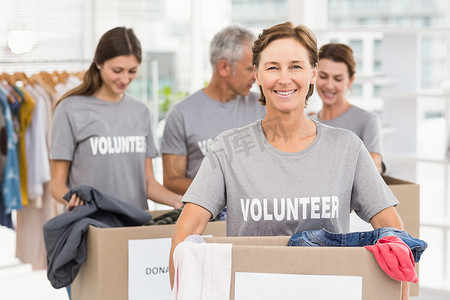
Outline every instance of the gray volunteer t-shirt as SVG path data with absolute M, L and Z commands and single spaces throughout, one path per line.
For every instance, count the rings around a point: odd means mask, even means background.
M 379 174 L 369 154 L 360 139 L 350 131 L 323 125 L 317 122 L 317 136 L 311 145 L 304 150 L 296 153 L 284 153 L 273 147 L 266 139 L 261 127 L 261 120 L 239 129 L 230 130 L 219 135 L 213 144 L 192 184 L 184 196 L 182 201 L 195 203 L 210 211 L 214 217 L 227 205 L 227 236 L 289 235 L 306 230 L 325 229 L 338 233 L 348 232 L 350 213 L 352 209 L 364 220 L 368 222 L 374 215 L 386 208 L 398 204 L 397 200 Z M 274 134 L 283 134 L 282 124 L 275 120 L 272 126 Z
M 317 114 L 312 115 L 310 118 L 324 124 L 335 127 L 347 129 L 355 133 L 363 142 L 370 153 L 375 153 L 382 154 L 382 141 L 381 124 L 379 118 L 375 113 L 364 110 L 356 106 L 352 105 L 346 112 L 331 120 L 326 121 L 319 119 Z
M 187 155 L 187 160 L 186 177 L 190 178 L 194 178 L 200 167 L 202 161 L 214 138 L 223 131 L 244 126 L 264 117 L 265 113 L 265 107 L 259 103 L 257 93 L 251 93 L 245 97 L 238 96 L 236 99 L 228 102 L 221 102 L 213 99 L 206 95 L 202 89 L 198 91 L 172 107 L 167 117 L 160 149 L 161 153 L 166 154 Z
M 149 109 L 145 104 L 125 94 L 124 98 L 116 103 L 104 101 L 94 97 L 76 96 L 69 97 L 63 101 L 56 107 L 51 130 L 51 144 L 50 159 L 55 160 L 66 160 L 71 161 L 68 182 L 69 188 L 81 185 L 88 185 L 104 193 L 142 209 L 148 209 L 145 176 L 145 158 L 158 156 L 153 139 Z

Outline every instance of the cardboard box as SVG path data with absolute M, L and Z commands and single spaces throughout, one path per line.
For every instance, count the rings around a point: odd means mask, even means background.
M 175 224 L 170 225 L 140 226 L 135 227 L 103 228 L 90 227 L 87 236 L 87 259 L 83 264 L 71 287 L 72 300 L 97 300 L 128 299 L 128 240 L 160 238 L 170 238 L 174 232 Z M 226 225 L 224 221 L 218 221 L 214 222 L 209 222 L 204 232 L 204 235 L 220 236 L 226 236 Z M 158 214 L 152 212 L 153 217 L 157 217 Z
M 399 179 L 387 176 L 383 176 L 383 178 L 393 193 L 398 199 L 399 203 L 396 208 L 403 222 L 405 230 L 415 238 L 420 238 L 420 186 L 417 184 Z
M 273 273 L 282 274 L 334 275 L 345 276 L 362 276 L 362 300 L 396 300 L 401 299 L 401 283 L 388 277 L 379 266 L 371 252 L 361 247 L 290 247 L 286 246 L 290 237 L 216 237 L 204 239 L 210 243 L 232 243 L 232 275 L 230 291 L 230 299 L 234 300 L 235 290 L 235 272 L 242 272 Z M 334 298 L 330 294 L 330 299 Z
M 394 295 L 397 288 L 396 282 L 387 277 L 377 264 L 370 252 L 362 248 L 311 248 L 279 247 L 287 244 L 288 237 L 277 237 L 263 238 L 259 237 L 247 238 L 230 238 L 225 240 L 234 242 L 233 253 L 233 270 L 242 272 L 246 271 L 284 273 L 296 274 L 301 271 L 307 274 L 340 274 L 345 275 L 362 274 L 364 289 L 368 291 L 369 295 L 364 295 L 363 299 L 399 299 L 386 297 L 383 295 Z M 128 240 L 139 239 L 166 238 L 172 236 L 175 225 L 151 226 L 103 229 L 91 227 L 87 236 L 87 250 L 88 256 L 72 286 L 72 300 L 99 299 L 128 299 Z M 396 207 L 404 223 L 405 229 L 415 237 L 419 237 L 420 220 L 419 215 L 419 185 L 391 177 L 385 176 L 384 180 L 401 203 Z M 225 237 L 226 233 L 225 222 L 210 222 L 205 230 L 204 235 L 212 235 L 216 237 Z M 411 284 L 410 295 L 414 296 L 418 295 L 418 284 Z M 155 211 L 151 213 L 154 218 L 168 211 Z M 370 298 L 375 288 L 379 293 L 374 298 Z M 382 286 L 385 292 L 378 290 Z M 254 247 L 260 243 L 260 247 Z M 373 285 L 367 282 L 375 282 Z
M 398 199 L 399 203 L 396 208 L 403 222 L 405 230 L 415 238 L 420 238 L 420 187 L 418 184 L 387 176 L 382 176 L 385 182 L 396 197 Z M 352 212 L 351 225 L 350 231 L 357 231 L 372 230 L 372 226 L 361 219 Z

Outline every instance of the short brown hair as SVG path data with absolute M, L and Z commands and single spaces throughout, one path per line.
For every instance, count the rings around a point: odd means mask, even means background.
M 349 45 L 338 43 L 330 43 L 325 45 L 320 48 L 319 53 L 319 59 L 327 59 L 331 60 L 335 62 L 340 62 L 345 63 L 348 69 L 350 79 L 355 74 L 356 70 L 356 63 L 354 58 L 353 51 Z
M 252 49 L 253 55 L 253 65 L 258 69 L 262 51 L 273 41 L 286 38 L 293 38 L 306 48 L 309 57 L 309 61 L 312 67 L 316 66 L 318 62 L 318 56 L 317 39 L 310 29 L 303 25 L 294 26 L 291 22 L 280 23 L 269 28 L 264 29 L 255 42 Z M 310 84 L 308 92 L 306 96 L 306 102 L 313 93 L 314 89 L 314 84 Z M 264 106 L 266 104 L 266 100 L 261 87 L 260 86 L 261 96 L 259 100 Z

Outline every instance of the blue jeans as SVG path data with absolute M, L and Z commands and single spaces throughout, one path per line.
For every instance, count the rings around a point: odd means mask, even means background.
M 365 232 L 339 233 L 332 233 L 324 229 L 304 231 L 293 235 L 288 242 L 288 246 L 314 246 L 337 247 L 359 247 L 371 245 L 375 245 L 378 240 L 386 236 L 396 236 L 402 239 L 408 246 L 411 250 L 416 263 L 418 263 L 423 252 L 428 246 L 426 242 L 422 240 L 414 238 L 406 232 L 390 227 L 384 227 L 370 231 Z
M 217 218 L 220 221 L 224 221 L 226 220 L 227 212 L 227 207 L 225 206 L 220 212 Z
M 68 294 L 69 300 L 73 299 L 71 297 L 71 287 L 69 284 L 66 288 Z

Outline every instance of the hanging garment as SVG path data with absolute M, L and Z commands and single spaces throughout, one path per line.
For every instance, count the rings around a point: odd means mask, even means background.
M 48 107 L 46 98 L 49 97 L 45 90 L 39 89 L 37 84 L 27 82 L 24 87 L 34 100 L 35 104 L 32 114 L 31 121 L 25 132 L 25 143 L 27 163 L 27 192 L 29 205 L 16 212 L 16 257 L 22 262 L 31 265 L 33 270 L 47 270 L 47 259 L 42 229 L 45 223 L 62 212 L 63 205 L 53 200 L 50 194 L 49 188 L 50 172 L 47 139 L 49 125 L 48 114 L 52 112 Z
M 7 136 L 6 123 L 5 114 L 4 114 L 2 109 L 0 109 L 0 182 L 4 181 L 3 180 L 3 175 L 6 163 L 7 157 L 7 144 L 8 140 Z
M 7 157 L 7 139 L 6 122 L 4 114 L 2 109 L 0 109 L 0 187 L 2 187 L 3 178 Z M 3 200 L 2 193 L 0 193 L 0 226 L 5 226 L 9 228 L 13 229 L 11 214 L 6 214 L 5 209 L 5 205 Z
M 44 193 L 42 199 L 42 207 L 37 207 L 33 205 L 30 205 L 16 212 L 16 256 L 22 263 L 30 264 L 33 270 L 47 270 L 47 258 L 46 251 L 42 229 L 45 223 L 49 220 L 62 213 L 64 205 L 52 199 L 50 194 L 49 183 L 44 184 Z
M 47 277 L 54 288 L 58 288 L 65 287 L 71 284 L 75 278 L 82 264 L 86 259 L 87 252 L 86 245 L 86 234 L 90 225 L 101 228 L 133 226 L 143 225 L 151 219 L 151 214 L 142 209 L 130 205 L 125 202 L 104 194 L 93 188 L 88 186 L 78 186 L 71 189 L 62 197 L 68 202 L 72 194 L 76 194 L 84 201 L 84 205 L 74 208 L 72 211 L 64 213 L 46 222 L 43 228 L 48 263 L 47 272 Z
M 3 197 L 0 192 L 0 226 L 4 226 L 11 229 L 14 229 L 14 226 L 12 220 L 12 216 L 9 212 L 9 214 L 6 213 L 5 205 L 4 204 Z
M 19 171 L 17 154 L 11 110 L 8 101 L 7 95 L 2 88 L 0 90 L 0 106 L 5 117 L 7 138 L 7 157 L 3 175 L 3 180 L 1 186 L 1 191 L 4 204 L 4 208 L 5 214 L 10 214 L 15 209 L 22 209 Z
M 35 103 L 34 100 L 28 92 L 23 88 L 18 88 L 18 90 L 21 94 L 23 98 L 19 111 L 18 119 L 20 127 L 19 134 L 19 147 L 18 151 L 19 163 L 19 169 L 21 181 L 22 201 L 23 206 L 28 206 L 29 202 L 28 200 L 27 183 L 27 163 L 26 148 L 25 133 L 31 121 Z
M 53 102 L 54 102 L 51 95 L 49 94 L 48 93 L 42 85 L 38 83 L 35 83 L 34 87 L 37 92 L 39 92 L 39 93 L 44 100 L 46 111 L 46 117 L 47 115 L 46 124 L 46 128 L 48 128 L 47 133 L 46 141 L 47 149 L 50 149 L 50 129 L 53 117 Z
M 27 162 L 27 192 L 30 205 L 37 207 L 42 207 L 43 184 L 50 181 L 50 167 L 48 149 L 46 139 L 48 130 L 47 123 L 47 112 L 45 100 L 40 95 L 31 85 L 26 85 L 25 88 L 33 98 L 35 103 L 30 123 L 25 133 L 25 142 Z

